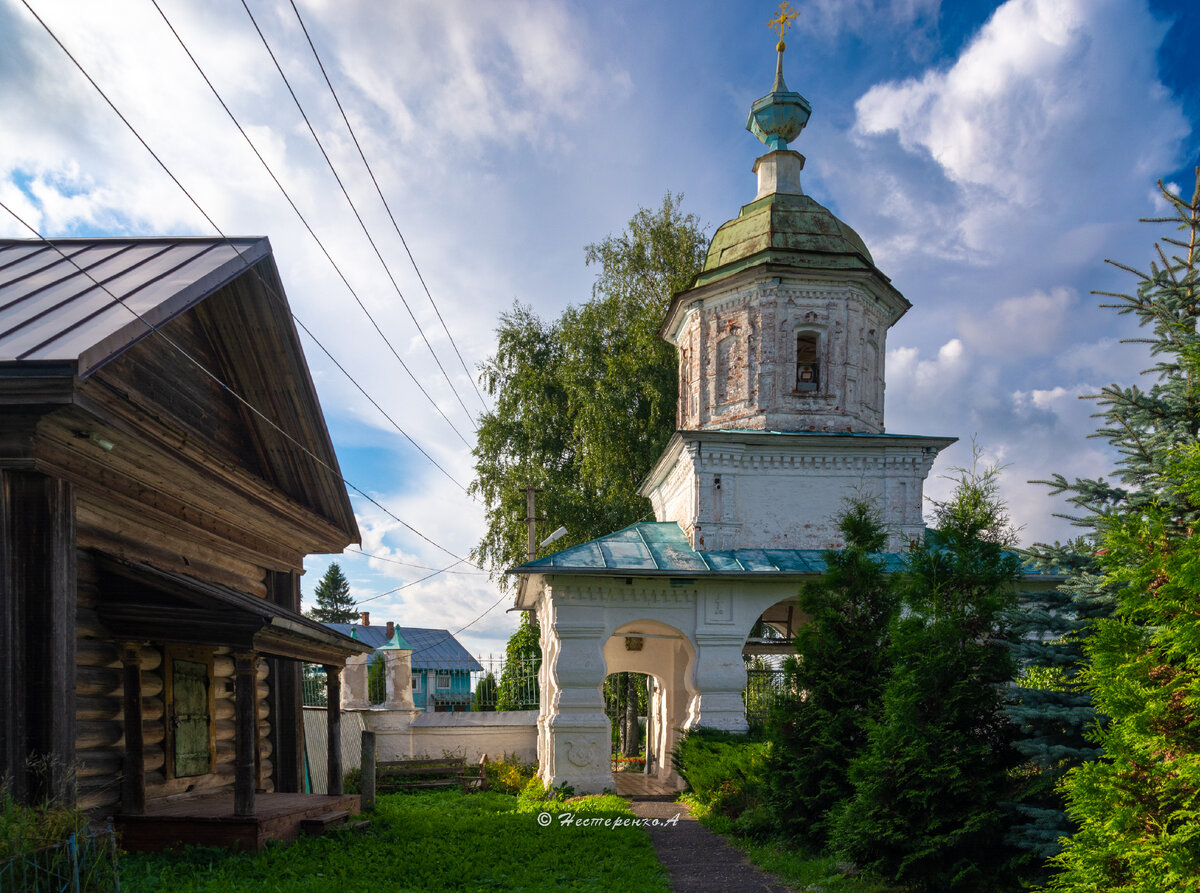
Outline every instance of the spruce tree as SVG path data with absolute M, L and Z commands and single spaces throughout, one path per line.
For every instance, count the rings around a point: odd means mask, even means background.
M 1200 637 L 1196 533 L 1200 512 L 1200 461 L 1195 443 L 1200 426 L 1200 338 L 1197 334 L 1200 221 L 1200 169 L 1191 201 L 1158 184 L 1176 216 L 1151 222 L 1175 222 L 1184 235 L 1161 239 L 1148 273 L 1117 263 L 1138 278 L 1136 294 L 1113 294 L 1118 312 L 1135 315 L 1140 327 L 1148 328 L 1157 379 L 1149 390 L 1111 385 L 1098 396 L 1104 422 L 1098 432 L 1117 448 L 1120 457 L 1115 471 L 1120 487 L 1096 481 L 1055 482 L 1089 512 L 1099 540 L 1098 560 L 1116 601 L 1115 616 L 1097 621 L 1084 649 L 1088 664 L 1081 677 L 1107 724 L 1092 730 L 1091 740 L 1104 754 L 1068 773 L 1063 785 L 1070 815 L 1080 827 L 1052 863 L 1057 870 L 1049 889 L 1079 891 L 1200 890 L 1200 725 L 1196 714 L 1200 683 Z
M 1012 633 L 1010 646 L 1019 671 L 1011 702 L 1005 712 L 1019 731 L 1013 746 L 1026 760 L 1028 784 L 1015 805 L 1019 820 L 1012 830 L 1012 842 L 1029 854 L 1031 862 L 1038 866 L 1061 850 L 1061 840 L 1075 832 L 1076 824 L 1068 817 L 1058 784 L 1069 769 L 1099 755 L 1099 750 L 1085 735 L 1100 720 L 1080 677 L 1083 661 L 1083 642 L 1097 619 L 1110 615 L 1114 604 L 1113 588 L 1099 571 L 1095 541 L 1085 536 L 1065 544 L 1039 545 L 1025 552 L 1026 564 L 1042 574 L 1066 575 L 1066 581 L 1057 587 L 1020 593 L 1018 607 L 1010 616 Z
M 1011 549 L 1016 536 L 997 492 L 997 468 L 961 471 L 952 498 L 932 504 L 936 528 L 909 553 L 900 582 L 904 610 L 895 625 L 888 656 L 893 669 L 882 694 L 881 719 L 869 723 L 867 744 L 849 770 L 855 793 L 838 812 L 831 838 L 836 851 L 889 880 L 916 891 L 992 891 L 1004 888 L 1013 852 L 1003 843 L 1008 819 L 1000 805 L 1010 797 L 1009 771 L 1015 763 L 1010 746 L 1012 726 L 1002 714 L 1004 687 L 1013 676 L 1013 661 L 1006 646 L 1002 612 L 1012 606 L 1021 564 Z
M 330 564 L 326 572 L 315 588 L 315 607 L 309 612 L 309 616 L 318 621 L 332 623 L 350 623 L 357 619 L 356 603 L 349 593 L 349 583 L 338 564 L 335 562 Z
M 887 633 L 896 608 L 896 597 L 881 554 L 887 539 L 876 505 L 864 500 L 852 500 L 838 520 L 845 548 L 825 552 L 826 574 L 820 581 L 805 585 L 800 594 L 800 609 L 812 619 L 798 630 L 794 639 L 798 657 L 786 661 L 784 693 L 771 708 L 767 723 L 769 791 L 766 798 L 776 826 L 786 836 L 820 848 L 826 841 L 830 817 L 835 808 L 853 793 L 847 769 L 866 741 L 866 720 L 877 717 L 886 670 Z

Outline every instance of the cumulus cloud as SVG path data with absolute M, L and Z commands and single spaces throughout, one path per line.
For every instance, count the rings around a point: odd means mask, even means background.
M 1115 0 L 1011 0 L 1000 7 L 953 63 L 903 81 L 879 83 L 857 100 L 855 130 L 862 141 L 893 139 L 903 152 L 928 159 L 957 190 L 954 226 L 941 230 L 942 219 L 927 224 L 920 216 L 906 215 L 905 222 L 948 253 L 987 265 L 1009 246 L 1037 244 L 1044 254 L 1053 254 L 1055 240 L 1071 238 L 1072 219 L 1081 209 L 1141 204 L 1146 182 L 1174 166 L 1180 143 L 1189 128 L 1178 106 L 1158 80 L 1154 54 L 1167 29 L 1139 5 Z M 1049 242 L 1044 222 L 1059 227 Z
M 960 312 L 958 322 L 959 329 L 968 343 L 981 353 L 994 356 L 1006 355 L 1012 357 L 1048 354 L 1062 343 L 1069 308 L 1074 304 L 1074 295 L 1068 288 L 1056 288 L 1047 293 L 1039 291 L 1027 296 L 1007 298 L 980 312 L 976 309 Z

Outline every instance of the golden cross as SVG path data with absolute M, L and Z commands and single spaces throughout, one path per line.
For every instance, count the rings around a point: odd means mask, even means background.
M 779 40 L 779 45 L 778 49 L 782 51 L 784 47 L 783 42 L 783 37 L 791 27 L 792 23 L 798 16 L 798 12 L 791 8 L 785 0 L 780 5 L 777 16 L 767 23 L 769 28 L 778 32 Z

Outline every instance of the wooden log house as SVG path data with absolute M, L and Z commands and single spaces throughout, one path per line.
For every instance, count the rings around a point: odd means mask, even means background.
M 339 552 L 360 536 L 267 238 L 242 239 L 77 239 L 0 242 L 0 715 L 0 777 L 18 799 L 69 801 L 94 814 L 145 815 L 186 795 L 231 794 L 234 815 L 254 816 L 257 796 L 304 791 L 300 661 L 324 663 L 334 686 L 347 657 L 368 648 L 300 615 L 300 579 L 306 554 Z M 336 741 L 337 699 L 331 696 L 330 721 Z

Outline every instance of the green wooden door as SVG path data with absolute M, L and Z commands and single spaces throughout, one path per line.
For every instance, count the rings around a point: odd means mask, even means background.
M 209 683 L 208 668 L 206 664 L 182 659 L 173 659 L 172 666 L 175 777 L 183 777 L 209 774 L 211 765 L 209 699 L 208 693 Z

